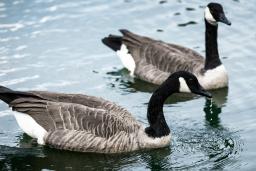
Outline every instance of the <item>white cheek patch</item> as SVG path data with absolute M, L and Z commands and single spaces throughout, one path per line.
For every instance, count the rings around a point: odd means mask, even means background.
M 181 92 L 186 92 L 190 93 L 191 92 L 185 80 L 183 79 L 185 78 L 179 77 L 179 81 L 180 85 L 179 90 Z
M 217 25 L 217 22 L 212 15 L 208 7 L 206 7 L 205 10 L 205 18 L 208 22 L 209 23 L 213 25 Z

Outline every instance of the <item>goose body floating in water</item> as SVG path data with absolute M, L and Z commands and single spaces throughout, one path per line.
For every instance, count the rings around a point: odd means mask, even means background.
M 217 3 L 209 3 L 205 9 L 205 24 L 206 30 L 205 35 L 206 57 L 205 59 L 199 54 L 193 50 L 179 45 L 167 43 L 149 38 L 137 35 L 127 30 L 120 30 L 123 36 L 110 35 L 102 39 L 103 43 L 115 51 L 120 58 L 124 66 L 129 70 L 131 74 L 145 81 L 159 85 L 165 81 L 169 74 L 178 71 L 187 71 L 193 73 L 198 79 L 200 84 L 206 89 L 215 89 L 228 86 L 228 75 L 224 66 L 223 66 L 219 57 L 217 41 L 217 36 L 218 22 L 222 22 L 228 25 L 231 25 L 230 21 L 225 16 L 222 6 Z
M 168 146 L 170 142 L 170 130 L 164 118 L 163 109 L 164 102 L 171 94 L 183 91 L 180 87 L 182 81 L 187 85 L 187 91 L 208 97 L 212 96 L 202 88 L 198 82 L 197 78 L 191 73 L 181 71 L 173 74 L 154 92 L 149 101 L 147 115 L 149 127 L 145 128 L 142 124 L 135 120 L 129 112 L 125 109 L 112 102 L 96 97 L 77 94 L 67 94 L 38 91 L 29 91 L 25 92 L 12 90 L 2 86 L 0 88 L 0 99 L 9 105 L 15 113 L 14 115 L 21 129 L 30 136 L 37 139 L 38 144 L 47 145 L 54 148 L 82 152 L 113 153 L 128 152 L 142 149 L 157 148 Z

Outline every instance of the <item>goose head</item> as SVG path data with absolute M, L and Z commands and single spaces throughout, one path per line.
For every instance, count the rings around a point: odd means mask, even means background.
M 200 95 L 210 98 L 213 96 L 210 93 L 205 90 L 204 89 L 199 83 L 198 78 L 197 80 L 196 76 L 189 72 L 184 71 L 180 71 L 175 73 L 170 76 L 171 77 L 177 80 L 178 80 L 178 84 L 179 90 L 178 88 L 177 92 L 187 92 L 196 94 Z
M 209 24 L 217 26 L 218 22 L 226 23 L 224 24 L 231 25 L 231 22 L 226 18 L 222 5 L 221 5 L 217 3 L 209 3 L 205 9 L 205 19 Z
M 145 129 L 145 131 L 149 137 L 161 137 L 166 136 L 170 134 L 170 130 L 164 118 L 163 109 L 164 102 L 168 97 L 174 93 L 185 92 L 189 92 L 200 95 L 210 98 L 212 97 L 211 94 L 204 90 L 200 84 L 199 83 L 196 77 L 192 73 L 184 71 L 179 71 L 170 75 L 166 81 L 155 90 L 149 101 L 147 115 L 148 121 L 150 126 Z

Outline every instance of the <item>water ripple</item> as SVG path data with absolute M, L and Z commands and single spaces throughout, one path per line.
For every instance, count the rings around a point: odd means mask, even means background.
M 0 69 L 0 76 L 3 76 L 10 73 L 20 71 L 27 69 L 28 68 L 22 67 L 18 68 L 6 69 Z
M 43 83 L 34 87 L 34 88 L 31 89 L 36 90 L 48 90 L 49 88 L 60 87 L 64 87 L 80 83 L 76 81 L 71 82 L 73 81 L 58 81 L 60 82 L 55 82 Z
M 24 26 L 22 23 L 13 23 L 11 24 L 0 24 L 0 29 L 7 29 L 11 31 L 16 31 L 25 27 Z
M 34 76 L 30 76 L 18 78 L 4 81 L 0 82 L 0 85 L 7 86 L 13 85 L 25 82 L 31 80 L 38 79 L 39 77 L 39 75 L 32 75 Z

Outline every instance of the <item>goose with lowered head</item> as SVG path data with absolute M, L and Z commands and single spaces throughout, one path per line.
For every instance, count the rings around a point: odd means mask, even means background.
M 165 120 L 163 109 L 164 102 L 171 94 L 180 92 L 185 89 L 180 86 L 185 83 L 187 91 L 207 97 L 212 96 L 202 88 L 197 79 L 193 74 L 184 71 L 180 71 L 173 74 L 164 82 L 159 87 L 153 94 L 150 99 L 148 106 L 147 117 L 149 126 L 145 128 L 140 122 L 136 121 L 128 111 L 114 103 L 97 97 L 77 94 L 66 94 L 41 91 L 29 91 L 25 92 L 19 91 L 14 91 L 1 85 L 0 90 L 0 99 L 6 103 L 15 111 L 14 115 L 21 129 L 30 136 L 37 139 L 37 143 L 60 149 L 83 152 L 112 153 L 128 152 L 142 149 L 157 148 L 168 146 L 171 139 L 170 130 Z
M 178 71 L 187 71 L 193 73 L 198 79 L 200 84 L 206 89 L 216 89 L 228 86 L 228 74 L 220 59 L 218 49 L 217 38 L 218 22 L 221 22 L 231 26 L 231 23 L 225 16 L 222 5 L 215 3 L 209 3 L 205 9 L 204 15 L 206 31 L 205 34 L 205 39 L 206 57 L 205 59 L 198 53 L 191 49 L 179 45 L 167 43 L 138 35 L 126 30 L 120 30 L 123 36 L 110 35 L 101 40 L 102 42 L 116 52 L 124 66 L 129 70 L 131 74 L 145 81 L 159 85 L 165 81 L 169 74 Z

